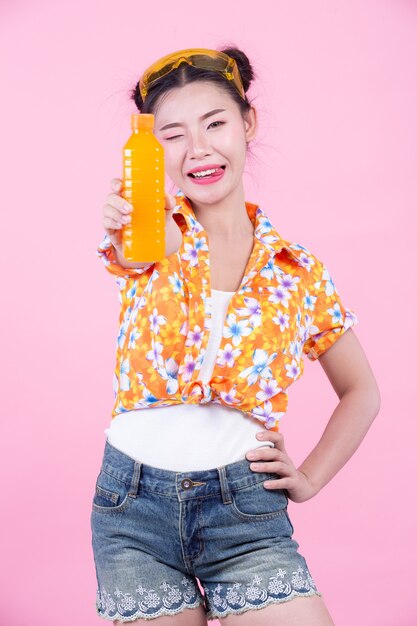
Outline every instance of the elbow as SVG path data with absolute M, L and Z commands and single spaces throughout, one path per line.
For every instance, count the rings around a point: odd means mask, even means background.
M 381 407 L 382 398 L 381 397 L 381 393 L 379 388 L 376 384 L 374 393 L 375 399 L 374 397 L 375 405 L 374 409 L 375 411 L 375 417 L 377 416 L 380 411 Z
M 360 384 L 352 387 L 342 394 L 341 399 L 346 395 L 347 396 L 354 397 L 358 407 L 360 407 L 361 412 L 365 412 L 369 417 L 370 421 L 373 421 L 379 413 L 381 408 L 381 393 L 375 380 L 370 384 Z
M 381 407 L 381 394 L 378 386 L 375 382 L 372 386 L 368 386 L 367 388 L 362 390 L 364 398 L 364 403 L 367 409 L 368 414 L 374 419 L 376 418 L 380 411 Z
M 367 401 L 371 411 L 373 412 L 375 417 L 377 416 L 380 411 L 381 405 L 381 393 L 377 382 L 374 375 L 368 382 L 366 386 L 365 392 L 367 396 Z

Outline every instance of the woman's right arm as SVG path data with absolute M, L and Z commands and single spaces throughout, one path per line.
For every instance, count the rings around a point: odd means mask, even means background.
M 115 256 L 119 264 L 124 268 L 135 269 L 149 267 L 149 262 L 144 263 L 130 262 L 125 259 L 122 252 L 122 227 L 131 221 L 131 212 L 134 207 L 124 199 L 121 194 L 123 187 L 122 179 L 117 178 L 111 179 L 111 186 L 114 192 L 108 194 L 106 203 L 103 208 L 103 226 L 111 243 L 115 250 Z M 166 207 L 165 221 L 166 257 L 177 251 L 181 247 L 182 238 L 182 232 L 172 216 L 175 206 L 175 197 L 165 192 Z

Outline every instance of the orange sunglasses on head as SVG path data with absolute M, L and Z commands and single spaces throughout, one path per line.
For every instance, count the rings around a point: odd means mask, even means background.
M 226 54 L 215 50 L 200 48 L 191 48 L 172 53 L 163 57 L 151 65 L 143 74 L 139 82 L 139 87 L 143 100 L 146 96 L 149 89 L 154 83 L 178 67 L 183 62 L 198 68 L 215 71 L 223 75 L 227 80 L 231 80 L 242 98 L 245 99 L 245 94 L 239 71 L 235 60 Z

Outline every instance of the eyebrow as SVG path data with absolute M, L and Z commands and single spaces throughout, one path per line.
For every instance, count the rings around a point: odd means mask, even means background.
M 200 120 L 204 120 L 209 117 L 217 113 L 225 111 L 227 109 L 215 109 L 205 114 L 200 117 Z M 162 131 L 166 129 L 179 126 L 183 126 L 183 124 L 179 123 L 172 123 L 165 125 L 158 130 Z

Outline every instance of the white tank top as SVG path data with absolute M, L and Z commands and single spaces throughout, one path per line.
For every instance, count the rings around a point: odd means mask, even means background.
M 201 405 L 183 404 L 126 411 L 112 418 L 109 428 L 104 430 L 110 444 L 134 459 L 152 466 L 179 472 L 209 469 L 244 459 L 248 450 L 260 447 L 273 447 L 272 442 L 261 443 L 256 438 L 256 433 L 265 430 L 261 422 L 237 409 L 209 402 Z M 212 289 L 212 325 L 209 340 L 200 372 L 200 379 L 207 383 L 211 378 L 221 339 L 226 314 L 229 302 L 234 292 L 226 292 Z

